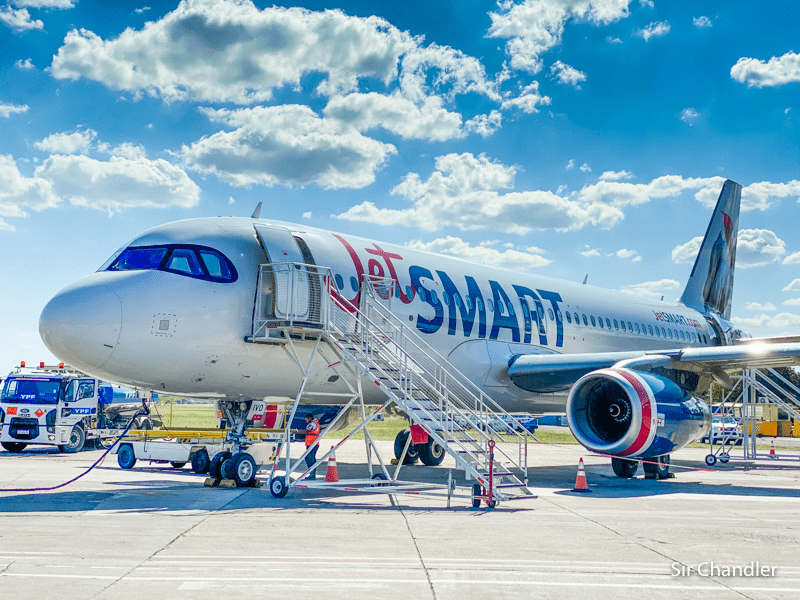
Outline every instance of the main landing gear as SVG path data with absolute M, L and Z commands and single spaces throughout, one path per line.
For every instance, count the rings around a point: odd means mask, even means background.
M 662 480 L 670 478 L 670 455 L 663 455 L 661 456 L 647 459 L 641 462 L 645 473 L 645 479 L 655 479 Z M 629 479 L 634 477 L 638 469 L 639 461 L 630 459 L 613 457 L 612 460 L 612 468 L 617 477 Z
M 427 443 L 417 444 L 410 443 L 403 462 L 404 465 L 410 465 L 415 464 L 418 458 L 424 464 L 428 466 L 438 466 L 443 462 L 445 455 L 445 451 L 443 447 L 436 442 L 433 438 L 429 436 Z M 395 457 L 399 460 L 403 454 L 403 451 L 411 434 L 410 429 L 406 429 L 399 432 L 396 437 L 394 444 L 394 449 Z

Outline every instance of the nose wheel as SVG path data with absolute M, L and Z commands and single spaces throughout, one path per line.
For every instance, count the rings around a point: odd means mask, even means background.
M 661 456 L 649 459 L 643 462 L 643 466 L 646 479 L 656 479 L 661 480 L 669 478 L 670 472 L 670 456 L 668 455 Z

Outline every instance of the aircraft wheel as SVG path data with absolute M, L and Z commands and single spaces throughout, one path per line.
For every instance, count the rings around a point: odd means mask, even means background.
M 283 477 L 274 477 L 270 482 L 270 491 L 272 495 L 276 498 L 281 498 L 285 497 L 288 491 L 288 485 Z
M 193 472 L 199 474 L 205 474 L 209 472 L 210 460 L 207 450 L 204 448 L 192 454 L 191 463 Z
M 233 455 L 228 451 L 221 451 L 212 458 L 209 467 L 209 476 L 218 480 L 223 479 L 221 469 L 223 462 L 229 459 Z
M 176 469 L 182 469 L 186 464 L 186 462 L 175 461 L 171 461 L 171 466 Z
M 445 455 L 444 448 L 440 445 L 431 437 L 428 438 L 428 443 L 415 445 L 422 463 L 428 466 L 438 466 L 443 462 Z
M 644 462 L 643 466 L 646 478 L 650 478 L 662 480 L 669 478 L 669 471 L 670 459 L 669 455 L 663 455 L 649 460 L 649 462 Z
M 727 464 L 729 462 L 730 458 L 731 457 L 727 454 L 724 454 L 719 456 L 719 462 L 723 464 Z
M 84 429 L 80 424 L 76 424 L 72 429 L 70 434 L 69 443 L 65 445 L 59 445 L 58 447 L 61 452 L 66 453 L 76 453 L 83 449 L 86 439 L 86 435 Z
M 384 473 L 380 472 L 381 473 L 376 473 L 372 475 L 371 479 L 379 481 L 387 481 L 388 479 Z M 372 486 L 375 487 L 382 487 L 388 484 L 383 483 L 377 483 L 377 482 Z
M 472 489 L 473 494 L 472 505 L 473 508 L 480 508 L 481 499 L 477 497 L 482 494 L 482 489 L 481 485 L 476 483 L 477 484 L 473 484 Z
M 17 453 L 22 452 L 27 445 L 26 443 L 16 442 L 2 442 L 1 446 L 9 452 Z
M 638 469 L 639 463 L 640 462 L 627 459 L 612 457 L 612 469 L 617 477 L 629 479 L 634 477 Z
M 394 449 L 395 457 L 399 460 L 401 456 L 407 440 L 410 435 L 410 429 L 406 429 L 399 432 L 396 437 L 394 444 Z M 416 463 L 418 456 L 416 445 L 410 444 L 403 463 L 405 465 L 411 465 Z
M 118 465 L 123 469 L 132 469 L 137 460 L 132 445 L 128 444 L 122 444 L 119 448 L 117 453 L 118 461 Z
M 709 466 L 713 466 L 715 465 L 717 461 L 717 457 L 712 454 L 710 454 L 705 457 L 705 463 Z
M 242 452 L 235 454 L 226 464 L 232 465 L 233 478 L 236 482 L 237 487 L 246 487 L 250 485 L 255 478 L 258 468 L 253 457 L 247 453 Z

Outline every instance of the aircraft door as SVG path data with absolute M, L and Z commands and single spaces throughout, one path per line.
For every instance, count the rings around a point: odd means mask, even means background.
M 269 263 L 273 266 L 261 270 L 259 295 L 261 295 L 261 318 L 265 320 L 273 319 L 292 321 L 308 321 L 310 317 L 310 290 L 308 273 L 305 267 L 292 267 L 279 263 L 288 263 L 307 264 L 297 241 L 288 229 L 259 224 L 253 226 Z

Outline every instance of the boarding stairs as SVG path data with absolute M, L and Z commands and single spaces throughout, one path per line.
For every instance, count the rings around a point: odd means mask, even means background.
M 396 298 L 394 281 L 365 275 L 361 283 L 359 306 L 355 305 L 340 296 L 328 269 L 316 266 L 291 264 L 273 264 L 261 266 L 258 289 L 263 289 L 261 277 L 271 277 L 273 281 L 271 288 L 293 294 L 294 298 L 273 298 L 273 305 L 280 308 L 278 318 L 264 323 L 254 320 L 253 337 L 248 341 L 274 343 L 281 341 L 318 338 L 331 348 L 339 361 L 349 363 L 361 378 L 378 386 L 388 402 L 394 403 L 412 423 L 418 425 L 453 458 L 458 468 L 464 470 L 467 478 L 480 484 L 489 503 L 535 497 L 527 487 L 527 447 L 535 439 L 528 431 L 517 431 L 518 424 L 511 416 L 426 342 L 415 330 L 392 311 L 392 303 Z M 308 290 L 319 292 L 319 308 L 307 309 Z M 298 297 L 302 306 L 292 307 Z M 319 282 L 312 285 L 305 282 L 313 279 Z

